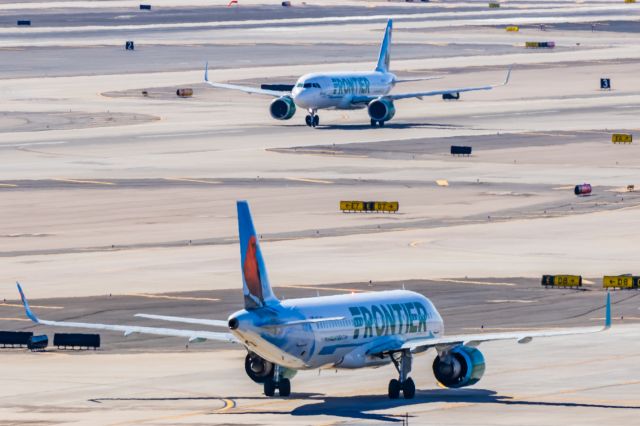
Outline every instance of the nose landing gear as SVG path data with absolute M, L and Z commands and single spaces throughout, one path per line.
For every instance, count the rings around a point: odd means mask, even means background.
M 316 110 L 309 110 L 309 115 L 306 116 L 305 119 L 307 126 L 312 127 L 317 127 L 319 124 L 319 117 L 316 113 Z
M 393 379 L 389 382 L 388 391 L 388 395 L 390 399 L 399 399 L 401 390 L 405 399 L 413 399 L 415 395 L 415 384 L 412 378 L 408 377 L 411 370 L 412 362 L 412 354 L 408 351 L 403 351 L 390 354 L 390 357 L 399 375 L 399 379 Z

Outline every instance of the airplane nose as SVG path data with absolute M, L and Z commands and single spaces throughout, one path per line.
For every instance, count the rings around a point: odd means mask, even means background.
M 303 89 L 298 92 L 293 97 L 294 101 L 296 105 L 302 108 L 308 108 L 309 106 L 309 95 L 308 91 Z

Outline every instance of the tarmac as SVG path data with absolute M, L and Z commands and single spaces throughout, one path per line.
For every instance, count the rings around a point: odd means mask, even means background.
M 14 283 L 19 280 L 40 316 L 49 319 L 126 324 L 159 325 L 133 316 L 137 312 L 222 319 L 241 307 L 235 200 L 249 199 L 276 294 L 286 298 L 398 288 L 415 289 L 433 300 L 444 318 L 447 333 L 595 325 L 603 321 L 602 275 L 639 274 L 636 251 L 639 196 L 627 186 L 638 185 L 638 144 L 612 145 L 611 133 L 638 133 L 637 118 L 640 113 L 640 43 L 637 37 L 638 6 L 617 1 L 508 2 L 491 11 L 485 2 L 420 2 L 308 1 L 288 8 L 253 0 L 229 8 L 202 0 L 156 0 L 151 11 L 139 11 L 139 2 L 117 0 L 98 2 L 0 2 L 0 198 L 0 301 L 0 330 L 30 330 L 51 335 L 58 330 L 32 326 L 24 317 Z M 180 339 L 104 333 L 101 350 L 30 353 L 23 349 L 0 349 L 6 367 L 0 392 L 0 424 L 402 424 L 404 415 L 410 424 L 573 425 L 638 424 L 640 376 L 636 375 L 640 333 L 638 291 L 613 292 L 614 327 L 606 333 L 568 338 L 482 344 L 488 372 L 478 385 L 457 391 L 438 388 L 431 371 L 432 352 L 416 359 L 413 375 L 419 389 L 415 401 L 388 401 L 385 388 L 395 369 L 301 372 L 294 378 L 292 399 L 267 399 L 243 371 L 244 349 L 215 343 L 188 344 Z M 371 129 L 366 111 L 321 111 L 319 128 L 304 126 L 304 110 L 285 123 L 270 119 L 268 98 L 212 89 L 201 81 L 207 60 L 211 80 L 242 84 L 291 83 L 306 72 L 373 68 L 386 18 L 395 17 L 391 69 L 402 77 L 436 76 L 440 79 L 399 84 L 394 93 L 498 83 L 513 64 L 510 85 L 485 92 L 463 93 L 459 102 L 437 97 L 396 102 L 397 115 L 382 128 Z M 342 213 L 339 200 L 398 200 L 401 209 L 395 214 Z M 542 274 L 581 274 L 586 282 L 583 291 L 544 289 L 539 282 Z M 525 49 L 525 41 L 556 41 L 556 49 Z M 471 157 L 450 156 L 450 145 L 473 146 Z M 592 196 L 575 197 L 574 185 L 592 183 Z M 193 98 L 177 98 L 175 90 L 193 87 Z M 599 90 L 601 77 L 611 77 L 612 90 Z M 16 19 L 33 19 L 31 28 L 16 27 Z M 126 39 L 137 43 L 133 53 L 123 50 Z M 518 33 L 505 32 L 506 25 L 521 25 Z

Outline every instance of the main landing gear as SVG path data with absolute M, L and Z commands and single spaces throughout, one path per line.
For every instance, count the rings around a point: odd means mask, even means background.
M 291 384 L 289 379 L 282 377 L 281 369 L 279 365 L 275 365 L 273 377 L 270 377 L 265 380 L 263 385 L 264 387 L 264 394 L 269 397 L 273 397 L 277 388 L 281 397 L 286 397 L 290 396 L 291 390 Z
M 319 124 L 319 117 L 316 113 L 316 110 L 309 110 L 309 115 L 306 116 L 305 119 L 307 126 L 312 127 L 317 127 Z
M 389 382 L 388 391 L 388 395 L 390 399 L 399 399 L 401 390 L 405 399 L 412 399 L 415 395 L 415 382 L 408 376 L 411 371 L 412 363 L 412 356 L 410 352 L 406 350 L 404 351 L 391 353 L 390 357 L 399 375 L 399 379 L 393 379 Z
M 384 121 L 380 121 L 372 119 L 370 120 L 371 124 L 371 127 L 375 127 L 373 128 L 377 127 L 375 126 L 384 127 Z

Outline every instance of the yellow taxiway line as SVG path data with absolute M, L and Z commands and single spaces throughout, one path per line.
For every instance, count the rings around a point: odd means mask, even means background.
M 60 306 L 53 306 L 33 305 L 29 305 L 33 308 L 44 309 L 64 309 L 64 307 Z M 16 307 L 23 308 L 23 304 L 18 304 L 4 303 L 0 302 L 0 307 L 6 306 L 9 307 Z
M 58 178 L 54 178 L 50 180 L 69 183 L 90 184 L 107 185 L 116 185 L 116 184 L 112 182 L 100 181 L 88 180 L 68 179 Z
M 498 286 L 513 286 L 517 285 L 513 283 L 501 282 L 492 282 L 474 281 L 446 279 L 445 279 L 439 278 L 441 279 L 437 279 L 434 281 L 438 281 L 450 283 L 469 284 L 475 285 Z
M 164 178 L 165 180 L 172 181 L 177 181 L 192 182 L 196 183 L 213 184 L 220 184 L 223 182 L 217 181 L 209 181 L 197 179 L 187 178 L 180 178 L 176 177 L 174 178 Z
M 286 180 L 303 182 L 312 183 L 329 184 L 333 184 L 333 182 L 328 180 L 314 179 L 307 178 L 303 178 L 287 177 Z
M 30 319 L 22 318 L 16 318 L 0 317 L 0 320 L 5 321 L 23 321 L 28 322 L 32 321 Z
M 0 187 L 4 187 L 9 188 L 17 187 L 19 185 L 12 184 L 8 184 L 0 183 Z
M 220 299 L 216 298 L 196 297 L 180 296 L 158 295 L 142 293 L 130 293 L 126 294 L 122 294 L 122 296 L 139 297 L 158 299 L 181 300 L 196 301 L 220 301 Z

